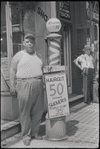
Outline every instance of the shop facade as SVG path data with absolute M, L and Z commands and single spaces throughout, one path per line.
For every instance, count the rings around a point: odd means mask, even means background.
M 36 38 L 37 52 L 41 54 L 45 65 L 47 65 L 47 45 L 45 41 L 48 32 L 46 28 L 46 23 L 49 18 L 51 18 L 52 12 L 51 14 L 51 9 L 52 3 L 50 2 L 2 2 L 1 5 L 1 119 L 12 120 L 16 119 L 19 117 L 19 113 L 18 104 L 17 100 L 10 96 L 9 83 L 9 70 L 12 57 L 18 52 L 18 51 L 23 50 L 23 39 L 25 34 L 30 32 L 34 34 L 35 34 Z
M 65 65 L 66 66 L 66 70 L 68 86 L 68 93 L 71 94 L 82 94 L 83 81 L 82 78 L 81 71 L 77 68 L 73 62 L 73 61 L 78 55 L 82 54 L 82 50 L 84 46 L 88 41 L 88 44 L 92 45 L 92 47 L 95 47 L 95 43 L 99 41 L 99 37 L 98 33 L 99 27 L 99 23 L 98 10 L 99 4 L 94 2 L 94 3 L 86 1 L 82 2 L 81 1 L 77 2 L 64 1 L 58 2 L 55 1 L 51 2 L 38 2 L 32 1 L 34 2 L 2 2 L 1 5 L 1 63 L 2 71 L 1 78 L 2 82 L 1 93 L 3 99 L 2 106 L 2 112 L 3 110 L 5 105 L 7 105 L 6 108 L 15 105 L 15 104 L 10 95 L 9 88 L 9 70 L 12 57 L 18 52 L 18 51 L 23 50 L 23 39 L 24 35 L 28 32 L 30 32 L 36 35 L 36 40 L 37 50 L 41 55 L 43 59 L 44 63 L 44 65 L 48 65 L 48 49 L 47 36 L 49 33 L 46 28 L 46 22 L 51 18 L 58 18 L 61 22 L 62 27 L 59 33 L 60 34 L 62 35 L 61 44 L 61 65 Z M 6 97 L 8 98 L 7 96 L 9 96 L 9 102 L 6 104 Z M 18 117 L 18 113 L 17 115 L 14 117 Z M 7 115 L 3 113 L 2 115 Z M 8 117 L 6 116 L 1 116 L 4 117 Z M 94 8 L 95 5 L 95 10 Z M 92 38 L 95 37 L 94 39 Z M 5 98 L 5 103 L 4 101 Z M 17 106 L 16 109 L 18 108 Z
M 98 64 L 99 62 L 99 56 L 98 58 L 99 52 L 99 3 L 96 1 L 83 1 L 85 2 L 78 1 L 80 2 L 75 2 L 71 3 L 71 10 L 72 16 L 71 14 L 73 24 L 72 27 L 72 40 L 71 38 L 72 46 L 72 52 L 71 50 L 72 56 L 71 54 L 72 62 L 72 84 L 73 84 L 72 88 L 72 92 L 75 93 L 81 94 L 83 91 L 82 92 L 83 85 L 83 81 L 81 73 L 81 71 L 73 62 L 74 59 L 78 56 L 83 53 L 82 49 L 84 48 L 84 45 L 89 44 L 92 48 L 92 54 L 95 60 L 95 69 L 94 80 L 94 84 L 96 83 L 95 80 L 96 73 L 98 72 L 99 68 Z M 95 89 L 95 86 L 94 87 Z

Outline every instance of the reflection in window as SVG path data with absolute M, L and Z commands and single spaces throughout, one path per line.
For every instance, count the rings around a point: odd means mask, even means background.
M 1 44 L 1 57 L 7 57 L 7 38 L 6 35 L 7 37 L 6 32 L 6 17 L 5 13 L 6 15 L 5 10 L 5 6 L 6 2 L 1 2 L 1 36 L 0 40 Z
M 7 43 L 6 34 L 2 34 L 1 37 L 1 57 L 7 57 Z

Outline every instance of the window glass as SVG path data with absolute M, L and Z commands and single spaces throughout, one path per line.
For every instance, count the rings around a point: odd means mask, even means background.
M 1 42 L 1 57 L 7 57 L 7 42 L 6 29 L 6 17 L 5 13 L 6 15 L 5 10 L 5 4 L 7 3 L 3 2 L 1 4 L 1 40 L 0 38 Z
M 11 8 L 12 23 L 12 35 L 13 39 L 12 37 L 13 47 L 13 55 L 14 55 L 19 51 L 23 49 L 22 41 L 23 37 L 22 20 L 21 22 L 22 16 L 22 12 L 20 8 L 21 8 L 21 2 L 10 2 Z

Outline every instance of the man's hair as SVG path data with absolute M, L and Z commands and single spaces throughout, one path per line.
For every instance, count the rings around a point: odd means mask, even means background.
M 85 45 L 83 51 L 86 52 L 84 51 L 90 50 L 91 52 L 91 47 L 89 45 Z

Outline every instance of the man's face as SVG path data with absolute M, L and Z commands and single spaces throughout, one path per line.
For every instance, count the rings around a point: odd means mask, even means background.
M 24 41 L 24 43 L 25 49 L 27 53 L 32 54 L 36 51 L 34 51 L 35 43 L 35 39 L 33 38 L 26 38 Z
M 86 50 L 85 53 L 88 55 L 90 55 L 90 50 Z
M 90 55 L 90 50 L 88 49 L 84 51 L 86 53 L 84 54 Z

